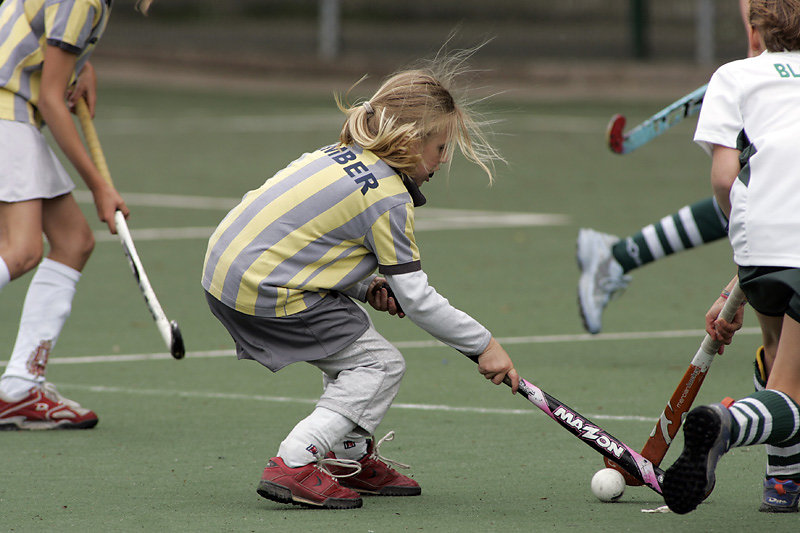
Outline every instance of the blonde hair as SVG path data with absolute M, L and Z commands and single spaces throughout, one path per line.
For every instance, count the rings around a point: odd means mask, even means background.
M 351 105 L 345 102 L 346 97 L 364 78 L 352 86 L 345 96 L 335 95 L 337 107 L 347 115 L 338 140 L 344 144 L 356 144 L 374 153 L 388 164 L 403 173 L 412 173 L 420 159 L 419 145 L 435 134 L 445 131 L 448 139 L 446 155 L 450 160 L 456 145 L 466 158 L 479 166 L 489 176 L 489 183 L 493 181 L 494 161 L 504 161 L 497 150 L 489 143 L 482 129 L 489 123 L 479 120 L 471 104 L 454 96 L 452 92 L 455 79 L 467 71 L 466 60 L 480 47 L 437 56 L 425 65 L 396 73 L 388 77 L 369 100 Z
M 766 49 L 771 52 L 792 51 L 800 50 L 800 0 L 750 0 L 749 15 L 750 23 L 756 28 L 763 38 Z
M 142 13 L 146 15 L 153 1 L 154 0 L 137 0 L 135 8 Z

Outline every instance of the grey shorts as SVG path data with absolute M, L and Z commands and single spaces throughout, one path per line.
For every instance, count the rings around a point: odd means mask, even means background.
M 750 305 L 761 314 L 768 316 L 779 316 L 788 315 L 800 323 L 800 269 L 783 267 L 765 267 L 739 266 L 739 283 Z
M 349 346 L 365 332 L 369 325 L 369 318 L 365 311 L 348 297 L 339 293 L 331 293 L 310 308 L 296 314 L 284 317 L 264 317 L 245 314 L 229 307 L 205 291 L 207 302 L 212 313 L 228 331 L 234 341 L 238 358 L 255 360 L 275 372 L 293 362 L 310 361 L 327 357 Z

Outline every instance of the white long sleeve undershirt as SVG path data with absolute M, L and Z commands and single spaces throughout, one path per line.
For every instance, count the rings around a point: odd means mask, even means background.
M 427 275 L 421 270 L 415 272 L 385 276 L 396 298 L 406 316 L 418 326 L 440 341 L 469 356 L 479 356 L 487 348 L 492 336 L 486 328 L 466 313 L 455 308 L 428 283 Z

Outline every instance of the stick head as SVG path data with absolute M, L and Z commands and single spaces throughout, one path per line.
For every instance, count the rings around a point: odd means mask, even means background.
M 604 461 L 607 467 L 615 470 L 621 473 L 625 481 L 626 485 L 631 486 L 639 486 L 643 485 L 643 483 L 628 473 L 623 468 L 613 461 L 606 457 L 604 457 Z
M 182 359 L 185 355 L 185 347 L 181 332 L 176 321 L 170 321 L 171 339 L 170 354 L 176 359 Z
M 606 136 L 608 145 L 611 151 L 618 154 L 623 154 L 624 145 L 624 137 L 623 132 L 626 122 L 626 120 L 624 116 L 620 114 L 616 114 L 612 118 L 607 127 Z

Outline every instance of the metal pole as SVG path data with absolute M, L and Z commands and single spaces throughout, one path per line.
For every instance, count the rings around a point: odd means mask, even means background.
M 714 0 L 697 0 L 696 9 L 696 43 L 695 58 L 697 63 L 703 65 L 708 65 L 712 63 L 716 55 L 715 50 L 715 7 Z
M 649 30 L 649 17 L 648 0 L 630 0 L 630 24 L 633 56 L 638 59 L 646 59 L 650 56 L 648 28 Z
M 339 56 L 340 50 L 341 35 L 340 18 L 341 12 L 340 0 L 319 0 L 319 18 L 318 53 L 320 58 L 327 60 L 334 59 Z

